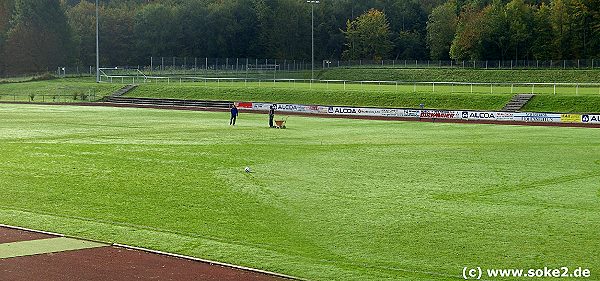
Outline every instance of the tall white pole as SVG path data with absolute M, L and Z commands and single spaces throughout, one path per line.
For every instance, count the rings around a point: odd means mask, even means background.
M 99 19 L 98 4 L 98 0 L 96 0 L 96 82 L 99 83 L 100 81 L 99 58 Z
M 314 2 L 311 6 L 312 10 L 311 15 L 312 15 L 311 34 L 311 38 L 312 42 L 311 47 L 312 67 L 311 74 L 311 80 L 314 80 Z
M 311 42 L 312 40 L 311 49 L 311 56 L 312 60 L 311 71 L 311 81 L 315 80 L 314 79 L 314 5 L 320 3 L 320 1 L 316 1 L 312 0 L 306 2 L 311 4 L 311 16 L 312 20 L 311 27 Z

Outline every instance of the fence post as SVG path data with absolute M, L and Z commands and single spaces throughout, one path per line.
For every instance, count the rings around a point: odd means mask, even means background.
M 530 93 L 534 94 L 535 85 L 536 84 L 532 83 L 532 92 Z
M 578 95 L 579 83 L 577 83 L 576 88 L 576 95 Z
M 471 82 L 470 87 L 470 91 L 472 95 L 473 92 L 473 85 Z
M 511 84 L 511 94 L 515 93 L 514 92 L 514 84 Z
M 433 87 L 433 91 L 431 92 L 435 92 L 435 82 L 432 82 Z
M 556 95 L 556 83 L 554 83 L 553 86 L 553 94 Z

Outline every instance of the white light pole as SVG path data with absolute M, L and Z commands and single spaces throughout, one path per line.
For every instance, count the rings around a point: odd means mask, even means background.
M 99 83 L 100 81 L 99 58 L 99 19 L 98 4 L 98 0 L 96 0 L 96 82 Z
M 311 83 L 314 79 L 314 5 L 320 3 L 320 1 L 309 0 L 307 3 L 311 4 L 311 8 L 312 22 L 311 28 L 312 34 L 311 32 L 312 43 L 311 47 L 312 59 L 311 81 Z

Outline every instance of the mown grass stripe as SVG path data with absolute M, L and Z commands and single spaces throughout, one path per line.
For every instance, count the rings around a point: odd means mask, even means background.
M 0 259 L 10 258 L 43 254 L 75 250 L 94 248 L 107 246 L 108 245 L 99 243 L 63 237 L 59 237 L 57 238 L 43 239 L 0 244 Z

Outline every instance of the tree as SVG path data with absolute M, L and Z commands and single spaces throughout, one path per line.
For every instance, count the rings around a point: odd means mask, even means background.
M 136 6 L 126 7 L 119 7 L 105 6 L 101 11 L 99 32 L 100 38 L 100 55 L 101 65 L 134 65 L 140 63 L 147 63 L 147 59 L 140 59 L 140 54 L 139 49 L 136 49 L 134 37 L 134 22 L 135 18 L 131 16 L 136 14 Z
M 7 31 L 10 27 L 10 19 L 12 15 L 14 6 L 14 1 L 0 1 L 0 75 L 4 75 L 5 68 L 4 61 L 3 51 L 4 47 L 4 43 Z
M 436 60 L 445 60 L 450 58 L 450 48 L 456 32 L 458 18 L 456 15 L 456 2 L 451 0 L 433 9 L 432 13 L 429 15 L 429 19 L 427 23 L 427 44 L 430 50 L 430 58 Z
M 510 46 L 511 37 L 509 23 L 505 7 L 501 0 L 494 0 L 491 4 L 485 7 L 482 12 L 483 14 L 483 24 L 480 26 L 484 29 L 479 40 L 481 45 L 480 49 L 482 53 L 480 58 L 504 60 L 508 58 L 508 53 Z
M 270 33 L 269 44 L 270 53 L 276 58 L 282 59 L 295 57 L 302 58 L 311 58 L 311 22 L 310 5 L 293 0 L 281 0 L 276 2 L 276 5 L 274 6 L 272 19 L 275 29 Z M 322 23 L 317 19 L 315 21 L 315 34 L 319 34 L 319 27 Z M 319 38 L 315 38 L 315 45 L 320 46 Z M 317 18 L 318 10 L 315 8 L 315 17 Z M 303 11 L 296 13 L 289 13 L 289 11 Z
M 147 61 L 152 56 L 174 56 L 178 53 L 177 46 L 177 41 L 180 31 L 175 8 L 158 3 L 154 4 L 155 3 L 144 6 L 136 12 L 133 22 L 134 45 L 138 61 Z
M 384 13 L 375 9 L 371 9 L 353 21 L 348 20 L 346 30 L 342 32 L 346 35 L 346 43 L 347 49 L 343 55 L 347 59 L 370 58 L 377 61 L 388 57 L 389 53 L 392 48 L 392 43 L 390 39 L 391 31 L 386 17 Z
M 544 3 L 540 7 L 534 14 L 533 25 L 533 34 L 535 34 L 531 47 L 532 54 L 535 59 L 544 60 L 554 59 L 554 48 L 552 43 L 554 39 L 553 29 L 550 23 L 551 21 L 551 8 Z
M 506 14 L 509 27 L 510 41 L 509 45 L 513 53 L 512 57 L 516 60 L 529 58 L 531 53 L 534 33 L 530 32 L 535 28 L 534 10 L 532 6 L 525 4 L 524 0 L 513 0 L 507 4 L 505 14 Z
M 79 65 L 95 65 L 95 54 L 96 52 L 95 47 L 96 23 L 95 6 L 93 3 L 85 1 L 80 1 L 77 5 L 68 10 L 67 14 L 69 21 L 69 23 L 74 33 L 73 39 L 76 47 L 75 49 L 76 63 Z
M 588 56 L 594 58 L 600 58 L 600 1 L 594 0 L 585 0 L 584 2 L 587 7 L 589 11 L 589 17 L 587 23 L 588 28 L 589 26 L 589 33 Z
M 511 35 L 509 32 L 509 24 L 507 18 L 505 7 L 500 0 L 494 0 L 493 3 L 486 6 L 479 12 L 473 5 L 462 11 L 460 18 L 456 36 L 451 47 L 451 58 L 460 60 L 469 59 L 473 60 L 490 59 L 504 60 L 507 56 L 510 45 Z
M 72 61 L 72 55 L 73 46 L 71 29 L 59 0 L 16 0 L 10 28 L 7 34 L 4 48 L 5 68 L 8 73 L 28 73 L 52 70 L 58 66 L 68 64 Z
M 482 45 L 480 41 L 484 33 L 483 26 L 485 22 L 483 13 L 479 11 L 473 6 L 467 6 L 460 14 L 457 26 L 456 34 L 452 42 L 450 50 L 450 56 L 452 59 L 459 60 L 471 59 L 475 60 L 484 58 L 483 54 Z
M 426 12 L 420 2 L 416 0 L 386 0 L 384 3 L 384 11 L 390 23 L 390 28 L 392 32 L 391 36 L 393 44 L 392 49 L 396 59 L 424 59 L 428 57 L 427 47 L 425 39 L 427 16 Z

